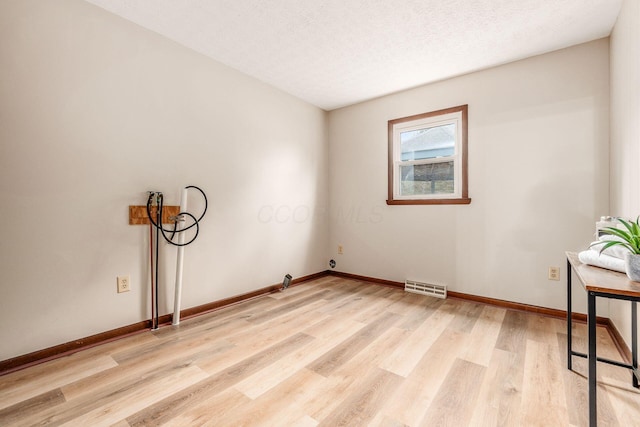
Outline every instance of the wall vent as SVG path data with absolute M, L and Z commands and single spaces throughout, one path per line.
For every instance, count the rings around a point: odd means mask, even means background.
M 444 299 L 446 298 L 447 294 L 446 285 L 438 285 L 418 282 L 410 280 L 405 280 L 405 291 Z

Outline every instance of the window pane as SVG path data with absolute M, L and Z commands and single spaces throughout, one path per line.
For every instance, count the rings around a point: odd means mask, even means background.
M 426 164 L 424 165 L 416 165 L 400 166 L 401 180 L 400 194 L 403 196 L 414 195 L 447 194 L 454 194 L 454 161 L 447 162 Z
M 400 132 L 401 154 L 401 161 L 427 159 L 454 155 L 456 135 L 456 128 L 455 124 L 448 124 L 446 125 L 438 126 L 404 132 Z

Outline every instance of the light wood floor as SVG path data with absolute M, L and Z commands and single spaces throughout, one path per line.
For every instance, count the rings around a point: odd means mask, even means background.
M 358 426 L 587 426 L 586 361 L 574 357 L 574 372 L 565 369 L 566 330 L 562 320 L 454 299 L 441 300 L 356 281 L 327 277 L 183 322 L 179 327 L 166 327 L 113 342 L 54 361 L 0 377 L 0 426 L 64 425 L 83 426 L 113 425 L 230 426 Z M 631 387 L 629 371 L 599 363 L 599 426 L 640 426 L 640 394 Z M 598 331 L 599 356 L 620 358 L 605 329 Z M 586 349 L 586 325 L 577 324 L 574 335 L 577 349 Z

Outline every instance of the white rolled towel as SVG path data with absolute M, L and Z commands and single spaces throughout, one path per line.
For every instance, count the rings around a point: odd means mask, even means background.
M 627 248 L 621 245 L 615 245 L 605 249 L 602 253 L 602 255 L 606 255 L 623 260 L 625 259 L 625 254 L 629 252 Z M 603 246 L 610 241 L 621 241 L 617 236 L 601 236 L 598 241 L 594 242 L 590 245 L 590 249 L 599 253 Z
M 626 272 L 624 260 L 611 256 L 603 254 L 605 253 L 599 255 L 597 251 L 591 250 L 587 250 L 579 253 L 578 256 L 579 260 L 583 263 L 599 267 L 624 273 Z

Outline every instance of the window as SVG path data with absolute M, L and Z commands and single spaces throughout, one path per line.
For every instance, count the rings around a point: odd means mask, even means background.
M 467 180 L 467 105 L 451 108 L 388 121 L 389 156 L 388 197 L 387 204 L 469 204 L 472 200 L 468 197 Z

